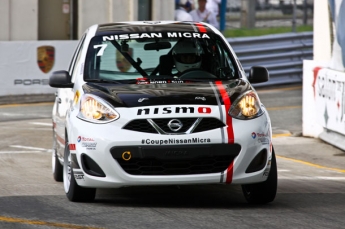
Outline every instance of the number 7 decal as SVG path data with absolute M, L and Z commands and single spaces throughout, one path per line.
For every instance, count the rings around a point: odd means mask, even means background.
M 107 44 L 101 44 L 97 45 L 94 45 L 93 48 L 95 49 L 100 48 L 99 52 L 98 50 L 97 56 L 102 56 L 106 47 L 107 47 Z

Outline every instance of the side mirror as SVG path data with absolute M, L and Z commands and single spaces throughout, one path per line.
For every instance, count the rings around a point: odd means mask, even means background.
M 63 70 L 59 71 L 57 71 L 53 72 L 49 79 L 49 84 L 51 87 L 60 88 L 73 88 L 74 84 L 71 81 L 71 77 L 67 71 Z
M 258 83 L 267 82 L 269 79 L 269 75 L 268 71 L 265 67 L 259 66 L 253 66 L 250 70 L 249 76 L 248 79 L 250 83 Z

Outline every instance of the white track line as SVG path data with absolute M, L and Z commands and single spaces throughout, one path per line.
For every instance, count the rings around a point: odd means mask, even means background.
M 43 151 L 0 151 L 0 154 L 15 154 L 30 153 L 47 153 Z
M 317 176 L 313 177 L 299 176 L 283 176 L 285 177 L 281 176 L 278 176 L 278 179 L 281 180 L 334 180 L 345 181 L 345 177 L 329 177 Z
M 34 150 L 44 151 L 48 152 L 46 151 L 51 151 L 51 149 L 40 148 L 36 147 L 23 146 L 17 145 L 10 145 L 10 147 L 17 148 L 25 149 Z
M 48 126 L 52 126 L 52 123 L 48 123 L 36 122 L 30 122 L 29 124 L 37 125 Z

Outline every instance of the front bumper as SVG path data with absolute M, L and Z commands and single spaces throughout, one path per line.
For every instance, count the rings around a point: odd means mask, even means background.
M 110 151 L 113 157 L 125 172 L 132 175 L 183 175 L 215 173 L 220 173 L 226 170 L 240 152 L 241 146 L 237 144 L 214 144 L 210 145 L 194 145 L 172 146 L 117 146 L 110 149 Z
M 77 182 L 81 187 L 114 188 L 126 186 L 151 185 L 217 184 L 224 183 L 241 184 L 256 183 L 265 181 L 270 168 L 271 152 L 271 129 L 269 116 L 265 114 L 255 119 L 245 121 L 233 119 L 234 143 L 230 144 L 226 143 L 222 134 L 221 128 L 204 132 L 182 135 L 164 135 L 145 133 L 145 134 L 118 128 L 126 123 L 121 124 L 114 122 L 106 124 L 94 124 L 83 121 L 71 115 L 68 124 L 69 142 L 75 146 L 71 149 L 72 160 L 74 157 L 73 170 Z M 95 162 L 105 175 L 104 177 L 89 173 L 83 161 L 83 155 Z M 248 168 L 253 160 L 263 152 L 266 156 L 260 170 L 248 172 Z M 265 137 L 253 138 L 253 133 L 260 133 Z

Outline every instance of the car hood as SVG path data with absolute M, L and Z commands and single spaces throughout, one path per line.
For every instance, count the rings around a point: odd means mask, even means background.
M 98 83 L 87 83 L 83 85 L 84 93 L 90 93 L 98 96 L 105 100 L 109 103 L 116 107 L 133 107 L 159 105 L 178 105 L 182 104 L 207 105 L 211 105 L 224 104 L 223 100 L 224 96 L 228 96 L 231 103 L 237 99 L 240 95 L 249 90 L 253 90 L 252 86 L 245 80 L 239 79 L 234 80 L 211 82 L 198 82 L 158 84 L 120 84 Z

